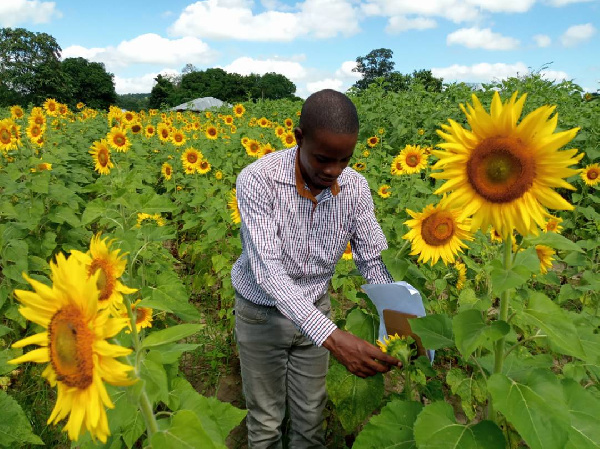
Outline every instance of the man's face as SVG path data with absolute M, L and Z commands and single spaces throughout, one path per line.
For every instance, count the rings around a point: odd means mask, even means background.
M 340 134 L 325 130 L 317 130 L 310 136 L 305 137 L 300 129 L 296 127 L 295 135 L 298 146 L 300 167 L 303 178 L 311 189 L 320 191 L 333 185 L 338 177 L 347 166 L 352 155 L 357 141 L 357 133 L 347 134 Z

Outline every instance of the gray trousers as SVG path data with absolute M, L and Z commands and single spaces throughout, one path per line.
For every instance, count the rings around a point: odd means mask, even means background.
M 260 306 L 245 299 L 236 293 L 235 316 L 235 335 L 240 358 L 243 387 L 247 408 L 248 445 L 250 449 L 282 449 L 282 424 L 287 406 L 290 418 L 289 445 L 291 449 L 325 448 L 324 440 L 323 413 L 327 399 L 325 380 L 328 367 L 329 353 L 324 347 L 317 347 L 308 339 L 301 334 L 291 321 L 286 318 L 274 307 Z M 330 298 L 326 293 L 315 304 L 320 311 L 330 316 Z

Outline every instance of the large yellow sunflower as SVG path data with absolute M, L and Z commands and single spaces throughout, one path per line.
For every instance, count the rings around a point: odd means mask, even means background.
M 209 139 L 214 140 L 218 138 L 218 131 L 216 127 L 212 125 L 208 125 L 205 132 L 205 136 Z
M 76 250 L 71 251 L 72 256 L 85 266 L 89 277 L 95 276 L 98 273 L 96 277 L 99 291 L 98 301 L 102 304 L 106 303 L 114 312 L 123 302 L 123 294 L 131 294 L 138 290 L 127 287 L 117 279 L 122 276 L 125 270 L 127 262 L 125 258 L 126 254 L 120 254 L 120 249 L 110 250 L 114 241 L 107 238 L 101 239 L 101 234 L 97 234 L 91 239 L 90 248 L 86 254 Z
M 24 113 L 23 109 L 19 106 L 18 105 L 13 105 L 15 106 L 11 106 L 10 110 L 11 112 L 11 117 L 16 120 L 23 118 L 24 114 Z
M 156 131 L 156 128 L 151 124 L 147 124 L 145 128 L 145 137 L 150 138 L 155 135 Z
M 245 111 L 245 107 L 241 104 L 237 104 L 233 107 L 233 111 L 236 117 L 242 117 Z
M 577 163 L 584 154 L 577 155 L 577 150 L 573 149 L 559 152 L 558 150 L 574 138 L 579 128 L 554 133 L 558 119 L 554 106 L 543 106 L 530 113 L 517 124 L 527 95 L 517 99 L 516 91 L 504 105 L 496 91 L 488 114 L 476 96 L 472 96 L 473 105 L 461 106 L 471 129 L 466 129 L 451 119 L 437 133 L 446 141 L 438 145 L 446 151 L 431 151 L 440 159 L 433 167 L 444 170 L 431 175 L 435 178 L 447 180 L 435 193 L 451 192 L 448 199 L 453 207 L 463 207 L 464 216 L 473 216 L 472 230 L 486 230 L 491 224 L 502 236 L 516 229 L 521 235 L 538 234 L 538 226 L 543 227 L 546 208 L 569 210 L 574 207 L 552 189 L 558 187 L 574 189 L 564 178 L 577 174 L 579 170 L 567 168 Z
M 241 218 L 238 206 L 236 193 L 236 189 L 234 188 L 229 194 L 228 208 L 231 210 L 231 219 L 233 223 L 237 224 L 241 223 Z
M 386 184 L 382 185 L 381 185 L 378 190 L 378 195 L 383 198 L 389 198 L 391 195 L 391 186 Z
M 203 159 L 199 161 L 197 165 L 197 169 L 196 169 L 199 174 L 204 174 L 208 173 L 211 169 L 211 164 L 205 159 Z
M 26 133 L 29 138 L 32 142 L 37 142 L 42 136 L 44 132 L 44 128 L 34 123 L 31 123 L 26 130 Z
M 402 156 L 398 154 L 393 160 L 391 164 L 391 174 L 398 176 L 404 174 L 404 168 L 402 162 Z
M 107 139 L 110 146 L 114 149 L 119 152 L 127 152 L 131 146 L 131 142 L 128 138 L 125 130 L 114 127 L 107 135 Z
M 254 139 L 249 139 L 244 147 L 245 147 L 246 151 L 246 153 L 250 156 L 258 158 L 261 154 L 261 146 L 260 142 Z
M 187 139 L 186 138 L 185 134 L 181 130 L 175 129 L 174 129 L 171 135 L 171 139 L 172 143 L 176 146 L 181 146 L 185 144 Z
M 77 440 L 82 433 L 89 431 L 93 437 L 105 443 L 110 433 L 105 408 L 115 408 L 105 388 L 104 382 L 114 385 L 129 385 L 133 382 L 127 375 L 133 368 L 120 362 L 116 358 L 128 355 L 132 350 L 107 342 L 127 325 L 128 319 L 110 317 L 110 312 L 98 300 L 100 292 L 97 287 L 101 274 L 97 273 L 90 277 L 85 267 L 74 257 L 67 258 L 59 252 L 54 263 L 50 264 L 53 283 L 51 287 L 25 276 L 26 280 L 32 285 L 34 291 L 16 290 L 15 295 L 22 305 L 19 310 L 23 316 L 47 330 L 16 342 L 12 347 L 22 347 L 33 344 L 41 346 L 9 362 L 15 364 L 26 362 L 49 363 L 42 374 L 52 386 L 57 386 L 57 402 L 47 422 L 55 424 L 69 416 L 64 429 L 71 440 Z
M 419 255 L 418 261 L 426 263 L 430 260 L 433 266 L 441 257 L 444 264 L 453 263 L 456 255 L 466 247 L 465 240 L 472 240 L 473 236 L 469 231 L 471 226 L 470 219 L 461 219 L 460 215 L 461 211 L 456 209 L 450 209 L 448 198 L 444 198 L 435 206 L 428 204 L 420 214 L 407 209 L 412 219 L 404 223 L 412 229 L 402 237 L 411 241 L 411 255 Z
M 543 228 L 544 232 L 551 232 L 560 233 L 560 232 L 563 228 L 561 224 L 563 220 L 561 218 L 550 215 L 548 215 L 548 218 Z
M 167 162 L 162 163 L 161 172 L 164 179 L 168 181 L 171 180 L 173 171 L 172 170 L 172 165 Z
M 540 261 L 540 270 L 541 274 L 547 273 L 548 269 L 552 267 L 553 255 L 556 253 L 555 250 L 545 245 L 536 245 L 535 249 L 538 257 Z
M 166 142 L 170 140 L 171 130 L 169 125 L 163 122 L 160 122 L 157 127 L 157 133 L 159 138 L 161 142 Z
M 580 175 L 583 180 L 587 185 L 594 186 L 600 182 L 600 164 L 596 163 L 597 164 L 592 164 L 587 166 L 582 170 Z
M 418 145 L 406 145 L 404 149 L 400 153 L 398 157 L 404 173 L 409 174 L 414 174 L 419 172 L 427 167 L 427 156 L 422 148 Z
M 89 152 L 92 156 L 95 163 L 95 170 L 102 175 L 108 175 L 110 171 L 114 166 L 111 160 L 111 151 L 109 147 L 108 142 L 104 139 L 99 140 L 101 141 L 96 141 L 92 144 L 91 149 Z
M 295 135 L 292 131 L 288 131 L 280 137 L 281 140 L 285 147 L 286 148 L 290 148 L 296 145 Z
M 13 135 L 13 121 L 10 119 L 0 120 L 0 150 L 6 151 L 17 148 L 17 139 L 15 135 Z
M 53 116 L 57 116 L 58 110 L 58 103 L 55 99 L 49 98 L 44 102 L 43 106 L 47 114 Z

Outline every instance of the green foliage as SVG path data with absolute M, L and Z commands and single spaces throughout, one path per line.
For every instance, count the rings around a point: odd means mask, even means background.
M 114 78 L 113 74 L 107 72 L 103 63 L 95 62 L 90 62 L 80 57 L 76 58 L 67 58 L 61 62 L 62 70 L 66 77 L 69 88 L 69 100 L 64 100 L 73 110 L 78 102 L 83 102 L 88 108 L 108 110 L 109 106 L 115 104 L 117 97 L 114 84 Z
M 20 446 L 24 444 L 39 445 L 43 445 L 42 440 L 32 432 L 31 426 L 25 414 L 17 402 L 3 391 L 0 389 L 0 408 L 3 414 L 3 418 L 0 422 L 0 447 L 11 447 Z

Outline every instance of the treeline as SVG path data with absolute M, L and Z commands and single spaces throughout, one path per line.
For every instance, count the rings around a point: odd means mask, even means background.
M 154 109 L 163 106 L 175 106 L 202 97 L 214 97 L 226 102 L 231 103 L 259 99 L 295 99 L 296 85 L 283 75 L 274 73 L 242 75 L 235 73 L 229 73 L 219 68 L 211 68 L 204 70 L 199 70 L 189 64 L 182 70 L 182 75 L 171 77 L 159 75 L 155 78 L 156 84 L 151 91 L 147 106 Z

